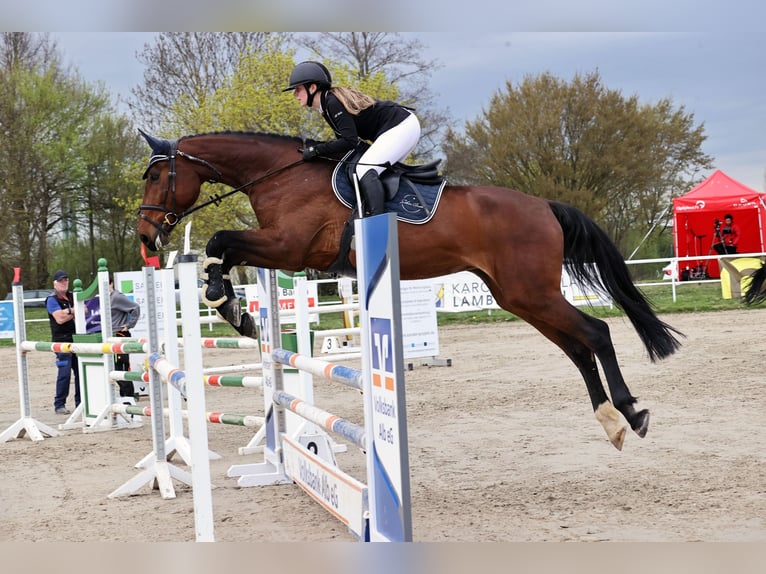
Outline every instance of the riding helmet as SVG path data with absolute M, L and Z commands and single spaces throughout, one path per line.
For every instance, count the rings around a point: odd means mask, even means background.
M 330 72 L 324 64 L 314 61 L 305 61 L 296 65 L 292 71 L 289 78 L 289 86 L 282 91 L 289 91 L 295 89 L 298 85 L 316 84 L 321 88 L 329 88 L 332 83 Z

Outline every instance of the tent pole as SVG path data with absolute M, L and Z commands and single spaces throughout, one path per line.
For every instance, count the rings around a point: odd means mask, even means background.
M 652 232 L 659 222 L 666 214 L 670 206 L 666 206 L 666 207 L 660 215 L 655 221 L 653 225 L 645 235 L 639 244 L 630 255 L 626 260 L 631 260 L 636 253 L 640 248 L 645 241 Z
M 760 243 L 760 248 L 761 252 L 766 251 L 766 247 L 764 243 L 763 225 L 762 216 L 763 212 L 766 211 L 766 204 L 764 200 L 763 196 L 759 196 L 759 201 L 762 209 L 758 210 L 759 239 Z

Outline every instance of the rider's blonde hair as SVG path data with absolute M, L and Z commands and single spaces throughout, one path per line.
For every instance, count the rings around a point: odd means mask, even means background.
M 361 111 L 375 105 L 375 100 L 371 97 L 353 88 L 345 87 L 333 87 L 329 91 L 334 94 L 348 111 L 353 115 L 358 115 Z

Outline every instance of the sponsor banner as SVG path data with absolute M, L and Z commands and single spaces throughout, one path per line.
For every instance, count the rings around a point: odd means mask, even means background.
M 400 281 L 403 352 L 406 359 L 434 357 L 439 355 L 438 325 L 432 285 L 430 280 Z
M 0 301 L 0 339 L 15 339 L 15 323 L 13 301 L 9 300 L 10 301 Z
M 342 522 L 359 537 L 363 538 L 366 534 L 365 503 L 368 488 L 364 484 L 331 465 L 290 439 L 286 434 L 282 438 L 285 472 L 307 493 L 322 506 Z
M 465 271 L 428 280 L 432 285 L 434 301 L 437 312 L 460 312 L 497 309 L 501 309 L 486 284 L 473 273 Z M 561 290 L 565 298 L 574 306 L 590 305 L 595 306 L 611 306 L 611 300 L 592 290 L 575 283 L 569 276 L 566 271 L 562 270 Z

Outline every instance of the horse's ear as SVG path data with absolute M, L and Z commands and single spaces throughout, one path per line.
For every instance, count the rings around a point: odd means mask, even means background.
M 152 149 L 154 155 L 167 155 L 169 147 L 169 141 L 157 138 L 148 134 L 139 128 L 138 129 L 139 133 L 142 135 Z

